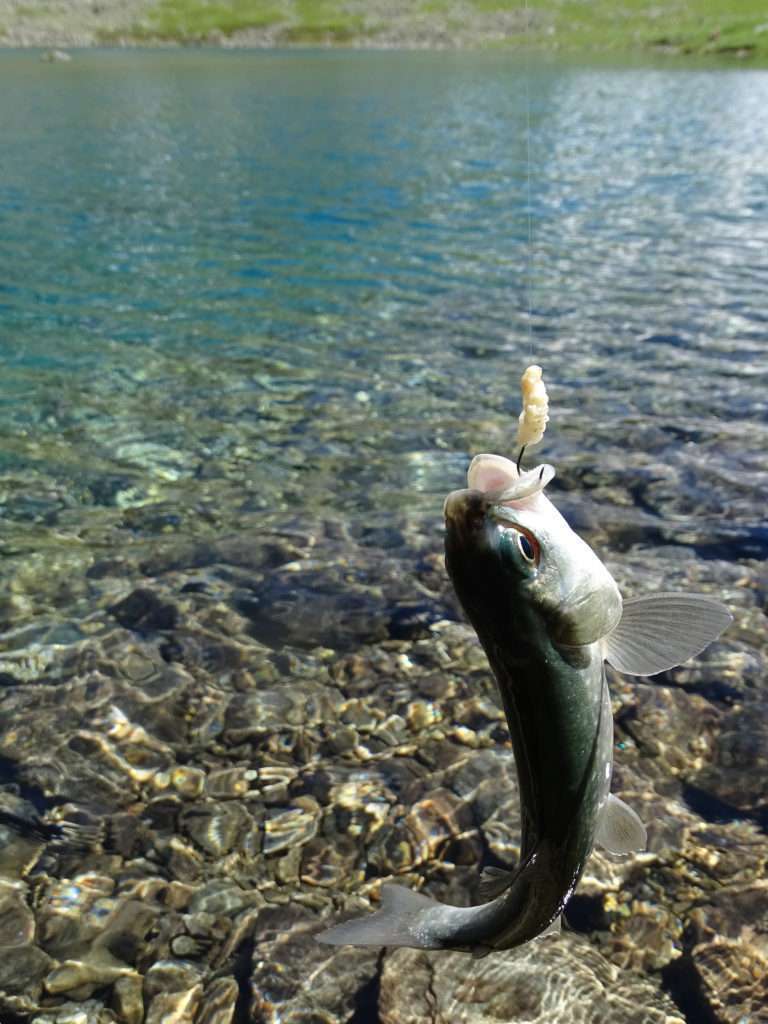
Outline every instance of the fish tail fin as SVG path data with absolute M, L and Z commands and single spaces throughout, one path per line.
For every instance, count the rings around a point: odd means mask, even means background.
M 440 907 L 439 903 L 424 895 L 397 885 L 382 885 L 381 894 L 381 909 L 374 913 L 338 924 L 320 933 L 315 937 L 322 943 L 333 945 L 376 946 L 407 946 L 413 948 L 440 948 L 426 928 L 420 927 L 427 913 Z

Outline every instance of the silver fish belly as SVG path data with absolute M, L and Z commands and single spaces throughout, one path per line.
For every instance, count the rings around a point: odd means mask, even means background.
M 329 944 L 409 946 L 417 948 L 467 950 L 477 955 L 518 946 L 558 926 L 561 913 L 578 882 L 596 841 L 617 854 L 645 848 L 645 829 L 634 811 L 610 794 L 614 727 L 604 668 L 605 659 L 626 672 L 649 675 L 674 665 L 697 653 L 727 625 L 731 616 L 718 601 L 698 595 L 660 594 L 623 603 L 615 581 L 595 553 L 568 525 L 542 491 L 555 472 L 548 466 L 520 475 L 512 462 L 496 455 L 477 456 L 470 468 L 467 489 L 451 493 L 445 503 L 447 570 L 459 599 L 487 655 L 499 689 L 513 743 L 521 805 L 521 855 L 517 870 L 495 879 L 496 898 L 475 907 L 452 907 L 396 885 L 383 885 L 380 911 L 333 927 L 316 937 Z

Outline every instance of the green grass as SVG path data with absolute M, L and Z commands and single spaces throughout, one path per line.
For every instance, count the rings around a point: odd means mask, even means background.
M 263 28 L 283 21 L 285 17 L 283 9 L 272 0 L 235 0 L 212 2 L 204 0 L 162 0 L 148 13 L 146 25 L 136 33 L 149 37 L 186 41 L 203 40 L 218 33 L 230 35 L 239 30 L 250 28 Z
M 539 50 L 591 54 L 622 54 L 663 51 L 684 54 L 722 54 L 749 57 L 764 63 L 768 58 L 768 0 L 572 0 L 527 0 L 531 27 L 523 31 L 527 18 L 520 17 L 521 30 L 496 45 L 523 45 Z M 355 42 L 364 32 L 364 18 L 347 10 L 344 0 L 158 0 L 135 36 L 186 41 L 204 40 L 219 34 L 229 35 L 241 29 L 277 26 L 277 41 L 291 44 L 331 42 L 341 44 Z M 428 15 L 450 27 L 457 11 L 454 0 L 413 0 L 414 16 Z M 519 0 L 468 0 L 488 26 L 495 12 L 524 11 L 527 5 Z M 381 17 L 386 14 L 386 4 L 381 0 L 370 5 Z M 461 25 L 457 25 L 457 38 L 461 39 Z
M 768 56 L 768 4 L 763 0 L 672 0 L 666 3 L 636 0 L 529 0 L 530 12 L 551 16 L 554 32 L 534 28 L 523 34 L 536 48 L 555 49 L 571 52 L 624 52 L 666 49 L 686 54 L 739 53 L 743 56 Z M 517 9 L 526 6 L 517 0 L 471 0 L 474 7 L 484 13 Z
M 28 18 L 41 19 L 50 16 L 51 10 L 48 5 L 43 4 L 41 5 L 20 5 L 15 7 L 14 14 L 20 18 Z
M 186 42 L 202 41 L 220 34 L 231 35 L 240 30 L 280 26 L 279 41 L 289 43 L 348 42 L 359 36 L 364 28 L 362 17 L 345 13 L 343 3 L 333 0 L 221 0 L 160 0 L 148 13 L 144 24 L 134 30 L 135 37 L 175 40 Z
M 688 3 L 676 3 L 661 7 L 638 0 L 626 0 L 619 6 L 598 1 L 590 5 L 574 2 L 563 5 L 560 20 L 561 34 L 571 47 L 582 49 L 599 40 L 609 49 L 618 49 L 629 45 L 633 48 L 672 47 L 686 53 L 716 52 L 729 48 L 753 47 L 768 50 L 768 41 L 753 30 L 766 20 L 766 8 L 758 9 L 758 4 L 742 0 L 739 13 L 734 15 L 731 0 L 692 0 Z M 752 7 L 752 17 L 746 17 L 745 8 Z
M 296 43 L 305 42 L 309 43 L 329 40 L 341 43 L 352 41 L 361 34 L 364 26 L 362 17 L 345 13 L 342 4 L 329 0 L 295 0 L 295 7 L 298 23 L 286 29 L 282 36 L 286 41 Z

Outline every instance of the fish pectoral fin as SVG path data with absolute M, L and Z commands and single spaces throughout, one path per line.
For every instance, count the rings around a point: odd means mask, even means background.
M 389 884 L 381 887 L 381 909 L 376 912 L 338 924 L 316 935 L 317 942 L 332 945 L 376 946 L 408 946 L 414 948 L 436 948 L 428 945 L 428 935 L 420 939 L 413 927 L 421 914 L 438 906 L 435 901 L 424 895 L 398 885 Z
M 481 873 L 479 887 L 479 896 L 487 902 L 494 899 L 509 888 L 518 873 L 517 869 L 510 871 L 491 866 L 487 866 Z
M 731 614 L 722 603 L 706 595 L 661 593 L 624 600 L 621 620 L 603 640 L 604 657 L 615 669 L 630 675 L 654 675 L 676 666 L 699 653 L 722 633 L 732 620 Z
M 616 796 L 610 793 L 599 817 L 594 840 L 611 854 L 625 855 L 645 850 L 647 843 L 646 829 L 636 812 Z

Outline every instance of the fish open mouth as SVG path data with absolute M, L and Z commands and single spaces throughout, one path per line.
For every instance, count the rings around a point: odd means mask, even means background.
M 473 459 L 468 472 L 468 485 L 470 489 L 483 492 L 489 504 L 521 502 L 531 498 L 540 493 L 555 476 L 555 470 L 553 466 L 545 464 L 520 473 L 515 463 L 501 456 L 488 454 L 480 454 Z
M 525 472 L 499 494 L 494 496 L 496 501 L 504 503 L 509 502 L 519 502 L 531 497 L 543 491 L 547 485 L 555 476 L 555 468 L 547 463 Z
M 465 530 L 479 529 L 489 515 L 503 526 L 505 519 L 511 522 L 513 510 L 523 508 L 540 494 L 556 474 L 553 466 L 546 464 L 519 474 L 515 464 L 504 457 L 493 455 L 478 455 L 473 459 L 468 472 L 468 487 L 451 492 L 445 500 L 443 511 L 446 523 Z

